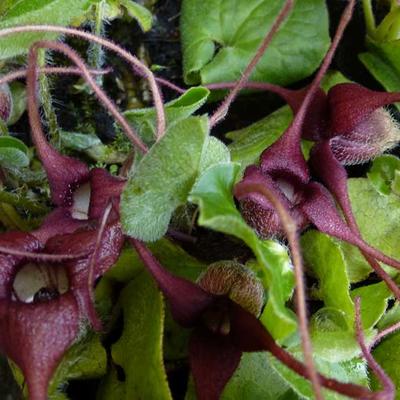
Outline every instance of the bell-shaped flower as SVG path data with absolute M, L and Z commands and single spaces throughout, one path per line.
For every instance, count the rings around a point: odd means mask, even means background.
M 169 303 L 174 319 L 183 326 L 192 329 L 189 344 L 189 359 L 197 394 L 198 400 L 218 400 L 225 386 L 238 366 L 243 352 L 268 351 L 286 366 L 305 378 L 309 378 L 309 372 L 305 366 L 277 344 L 269 333 L 257 318 L 261 310 L 263 295 L 263 289 L 253 274 L 234 262 L 222 262 L 211 265 L 199 279 L 197 284 L 182 278 L 175 276 L 161 266 L 144 244 L 131 238 L 132 243 L 145 265 L 156 281 Z M 319 375 L 320 382 L 325 387 L 352 398 L 379 399 L 379 393 L 374 393 L 365 388 L 354 384 L 344 383 Z
M 13 360 L 21 369 L 27 382 L 30 400 L 46 400 L 48 383 L 54 371 L 65 352 L 77 338 L 86 320 L 99 329 L 100 324 L 94 309 L 91 292 L 96 279 L 115 263 L 118 258 L 123 242 L 123 235 L 118 222 L 113 222 L 106 225 L 99 240 L 99 228 L 95 225 L 77 229 L 76 223 L 72 233 L 64 233 L 73 227 L 68 225 L 72 219 L 66 217 L 67 226 L 63 224 L 62 216 L 52 213 L 39 230 L 30 233 L 8 232 L 0 235 L 0 251 L 8 253 L 0 255 L 0 351 Z

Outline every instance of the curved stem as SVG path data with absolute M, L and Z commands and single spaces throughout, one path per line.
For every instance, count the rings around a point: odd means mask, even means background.
M 78 68 L 68 67 L 41 67 L 43 68 L 38 68 L 38 72 L 46 74 L 74 75 L 82 76 L 83 75 L 82 71 Z M 15 71 L 9 73 L 0 77 L 0 85 L 2 84 L 9 83 L 17 79 L 26 78 L 28 69 L 22 68 Z M 104 69 L 88 69 L 89 73 L 93 75 L 103 75 L 111 72 L 111 68 L 106 68 Z
M 286 0 L 285 4 L 276 18 L 270 30 L 263 40 L 255 55 L 247 66 L 238 82 L 236 84 L 220 106 L 210 118 L 210 127 L 212 128 L 226 116 L 230 106 L 240 91 L 248 80 L 251 74 L 261 58 L 264 54 L 276 32 L 287 17 L 293 7 L 294 1 L 292 0 Z
M 87 68 L 85 63 L 75 51 L 68 46 L 60 42 L 45 41 L 41 41 L 35 43 L 31 48 L 29 58 L 31 65 L 37 61 L 38 49 L 45 48 L 57 51 L 62 53 L 75 63 L 81 71 L 87 82 L 105 107 L 117 120 L 124 130 L 127 136 L 135 146 L 139 148 L 143 153 L 147 153 L 147 147 L 133 130 L 129 124 L 112 101 L 97 84 Z M 30 83 L 34 85 L 35 90 L 28 97 L 28 101 L 36 103 L 36 101 L 31 98 L 36 89 L 36 78 L 30 79 Z
M 304 271 L 300 249 L 298 233 L 296 223 L 290 215 L 285 206 L 281 203 L 276 195 L 262 184 L 243 181 L 240 187 L 241 193 L 238 197 L 251 193 L 258 193 L 265 197 L 270 202 L 277 212 L 289 243 L 295 274 L 296 286 L 296 309 L 299 321 L 299 327 L 305 363 L 315 393 L 316 399 L 323 399 L 320 380 L 314 364 L 312 353 L 312 346 L 308 327 L 307 310 L 304 279 Z
M 395 387 L 393 383 L 373 357 L 370 351 L 365 342 L 362 325 L 361 319 L 360 302 L 360 297 L 356 297 L 354 300 L 355 304 L 355 328 L 357 340 L 360 346 L 363 355 L 367 362 L 369 367 L 374 373 L 379 380 L 383 387 L 383 391 L 381 393 L 383 399 L 394 399 Z
M 158 138 L 162 137 L 165 132 L 166 123 L 163 100 L 154 75 L 151 70 L 130 53 L 111 41 L 77 29 L 50 25 L 26 25 L 11 28 L 7 28 L 0 30 L 0 37 L 12 35 L 19 33 L 30 32 L 51 32 L 79 37 L 88 41 L 97 43 L 121 56 L 123 58 L 132 66 L 133 70 L 141 76 L 148 80 L 152 94 L 157 116 L 157 136 Z
M 387 336 L 399 330 L 400 330 L 400 322 L 398 322 L 386 328 L 378 333 L 373 340 L 369 345 L 370 349 L 371 348 L 375 346 L 382 340 Z
M 88 251 L 74 254 L 56 254 L 38 253 L 34 253 L 16 249 L 10 248 L 4 246 L 0 246 L 0 253 L 2 253 L 14 256 L 44 261 L 47 262 L 57 262 L 69 260 L 75 260 L 87 256 Z

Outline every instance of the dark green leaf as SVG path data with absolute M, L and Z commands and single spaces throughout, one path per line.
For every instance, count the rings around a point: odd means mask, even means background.
M 8 125 L 12 125 L 16 123 L 20 118 L 26 109 L 26 90 L 25 85 L 20 82 L 16 81 L 10 84 L 10 89 L 12 97 L 12 103 L 13 105 L 11 114 L 7 123 Z
M 107 357 L 106 352 L 100 341 L 99 336 L 93 333 L 88 333 L 84 338 L 70 348 L 59 365 L 51 382 L 49 389 L 49 400 L 59 400 L 68 398 L 62 391 L 66 383 L 71 380 L 80 379 L 89 379 L 98 378 L 105 375 L 107 367 Z
M 152 25 L 152 15 L 150 11 L 145 7 L 139 4 L 132 0 L 119 0 L 121 5 L 125 7 L 129 15 L 136 20 L 139 24 L 142 30 L 145 32 L 151 29 Z
M 400 333 L 396 333 L 391 335 L 382 341 L 373 351 L 373 355 L 376 360 L 392 380 L 395 386 L 396 390 L 396 400 L 400 399 L 400 371 L 399 367 L 400 359 Z M 375 376 L 371 373 L 371 385 L 373 389 L 377 390 L 380 386 Z
M 183 51 L 184 79 L 189 84 L 220 82 L 237 80 L 254 54 L 261 41 L 273 23 L 283 4 L 283 0 L 249 0 L 245 2 L 238 0 L 205 0 L 200 2 L 196 0 L 185 0 L 182 6 L 181 27 Z M 304 0 L 296 2 L 292 13 L 276 35 L 262 60 L 258 64 L 252 76 L 253 80 L 270 82 L 286 85 L 308 76 L 317 68 L 329 45 L 328 18 L 325 2 L 320 0 Z
M 400 171 L 400 159 L 392 155 L 386 155 L 386 154 L 379 157 L 374 160 L 371 168 L 367 175 L 369 179 L 374 186 L 377 191 L 384 195 L 390 194 L 392 190 L 392 185 L 395 180 L 396 176 L 396 172 Z
M 112 358 L 116 364 L 123 368 L 125 375 L 125 380 L 121 383 L 112 369 L 103 384 L 103 388 L 100 393 L 100 399 L 126 400 L 137 399 L 147 399 L 168 400 L 172 399 L 168 385 L 163 363 L 162 342 L 164 319 L 164 306 L 162 296 L 150 276 L 144 270 L 122 290 L 119 301 L 123 314 L 123 328 L 122 335 L 112 347 Z M 112 397 L 104 397 L 101 392 L 109 393 Z
M 163 266 L 172 272 L 180 276 L 191 280 L 195 280 L 205 268 L 205 264 L 192 257 L 176 244 L 167 239 L 163 238 L 156 242 L 147 244 L 150 250 Z M 134 278 L 137 274 L 141 272 L 144 266 L 138 255 L 131 246 L 124 249 L 118 261 L 105 275 L 105 277 L 119 283 L 126 283 Z
M 400 91 L 400 68 L 399 64 L 400 54 L 400 40 L 395 41 L 376 43 L 371 41 L 367 41 L 369 51 L 358 55 L 361 61 L 378 82 L 380 82 L 386 90 L 396 92 Z M 400 109 L 400 106 L 397 102 L 396 106 Z
M 28 166 L 29 162 L 28 149 L 24 143 L 18 139 L 10 136 L 0 136 L 0 165 L 5 168 L 19 168 Z
M 63 146 L 67 147 L 69 149 L 79 151 L 86 150 L 94 146 L 102 144 L 101 140 L 94 134 L 86 134 L 75 132 L 60 131 L 60 138 Z

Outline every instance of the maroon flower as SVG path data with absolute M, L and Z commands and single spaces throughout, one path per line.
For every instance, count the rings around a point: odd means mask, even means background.
M 37 232 L 28 233 L 10 232 L 0 235 L 0 247 L 8 249 L 11 253 L 22 255 L 0 255 L 0 349 L 20 367 L 26 379 L 31 400 L 46 400 L 48 383 L 63 354 L 77 337 L 80 328 L 86 320 L 98 328 L 99 324 L 91 298 L 91 287 L 97 278 L 117 261 L 123 241 L 122 233 L 118 222 L 108 224 L 102 235 L 100 244 L 97 250 L 98 226 L 80 228 L 72 233 L 63 233 L 64 228 L 69 225 L 58 224 L 60 235 L 55 234 L 53 213 Z M 24 298 L 19 275 L 28 268 L 31 276 L 35 272 L 40 275 L 40 271 L 56 275 L 65 274 L 67 281 L 67 288 L 46 282 L 29 298 Z M 89 268 L 94 255 L 96 257 L 94 272 Z M 54 221 L 59 223 L 60 219 Z
M 35 86 L 28 82 L 28 106 L 33 141 L 48 178 L 53 202 L 56 207 L 45 220 L 40 228 L 30 233 L 12 232 L 0 234 L 0 283 L 0 350 L 14 361 L 21 369 L 27 382 L 29 394 L 32 400 L 46 400 L 48 384 L 54 371 L 65 352 L 76 339 L 83 326 L 88 322 L 97 330 L 101 328 L 101 322 L 96 314 L 92 290 L 96 280 L 115 263 L 119 256 L 124 239 L 119 221 L 119 196 L 126 181 L 110 175 L 107 171 L 97 168 L 91 170 L 81 161 L 62 155 L 47 142 L 42 129 L 36 103 Z M 65 276 L 62 289 L 51 277 Z M 23 295 L 25 288 L 30 286 L 33 291 L 28 298 Z M 37 275 L 48 277 L 36 287 Z M 32 279 L 36 281 L 24 284 L 24 279 Z
M 369 134 L 378 126 L 387 124 L 387 116 L 379 107 L 398 98 L 390 94 L 378 94 L 356 85 L 348 84 L 335 86 L 327 96 L 319 89 L 320 82 L 328 67 L 335 49 L 346 25 L 346 11 L 340 23 L 331 47 L 315 79 L 306 91 L 297 92 L 297 97 L 292 96 L 291 105 L 296 112 L 293 122 L 280 139 L 264 151 L 260 158 L 260 167 L 251 166 L 246 169 L 244 177 L 235 187 L 234 193 L 240 204 L 242 214 L 246 221 L 263 237 L 282 236 L 283 230 L 275 209 L 263 195 L 253 188 L 258 184 L 267 187 L 286 207 L 300 229 L 311 223 L 321 231 L 358 247 L 372 267 L 396 295 L 400 299 L 400 289 L 378 264 L 377 259 L 400 270 L 400 262 L 386 256 L 363 241 L 352 213 L 347 191 L 347 175 L 344 168 L 335 156 L 335 152 L 342 155 L 345 150 L 342 146 L 339 151 L 338 143 L 342 144 L 349 139 L 352 143 L 351 151 L 353 156 L 357 138 L 359 144 L 363 129 Z M 319 141 L 311 153 L 311 163 L 314 172 L 323 182 L 329 190 L 318 183 L 312 182 L 307 164 L 301 152 L 300 140 L 308 128 Z M 332 195 L 336 199 L 346 218 L 344 222 L 336 207 Z M 358 112 L 356 107 L 350 102 L 354 100 L 352 93 L 358 95 L 357 104 L 363 104 Z M 318 115 L 312 117 L 313 109 L 323 111 L 319 124 Z M 386 122 L 376 121 L 383 116 Z M 358 160 L 366 156 L 357 154 Z M 314 131 L 310 128 L 314 123 Z
M 240 361 L 243 352 L 269 351 L 280 361 L 297 373 L 305 378 L 309 378 L 309 373 L 304 365 L 275 343 L 273 338 L 259 321 L 254 314 L 259 312 L 260 308 L 254 305 L 254 301 L 259 295 L 260 291 L 250 277 L 244 277 L 245 284 L 251 282 L 251 296 L 253 302 L 246 302 L 246 294 L 236 295 L 235 301 L 226 294 L 226 290 L 230 283 L 234 281 L 239 285 L 237 277 L 237 267 L 227 266 L 221 271 L 214 267 L 201 278 L 199 285 L 175 276 L 161 266 L 144 244 L 136 240 L 130 240 L 149 271 L 157 282 L 161 290 L 168 300 L 174 319 L 184 327 L 193 328 L 190 338 L 189 347 L 190 366 L 194 378 L 198 400 L 218 400 L 225 386 L 235 371 Z M 320 382 L 325 387 L 353 398 L 360 398 L 371 399 L 378 398 L 379 394 L 357 385 L 339 382 L 319 375 Z M 214 293 L 205 290 L 204 286 L 210 288 Z M 220 281 L 225 278 L 220 274 L 225 273 L 226 282 Z M 230 281 L 233 273 L 234 279 Z M 240 301 L 242 305 L 235 302 Z

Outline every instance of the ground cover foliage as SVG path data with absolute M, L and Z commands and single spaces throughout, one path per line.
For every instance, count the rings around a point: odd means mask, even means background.
M 400 6 L 397 1 L 249 0 L 153 0 L 4 0 L 0 10 L 0 398 L 35 400 L 220 399 L 400 399 L 399 347 L 400 309 L 399 268 L 400 161 L 398 157 L 400 86 L 399 70 Z

